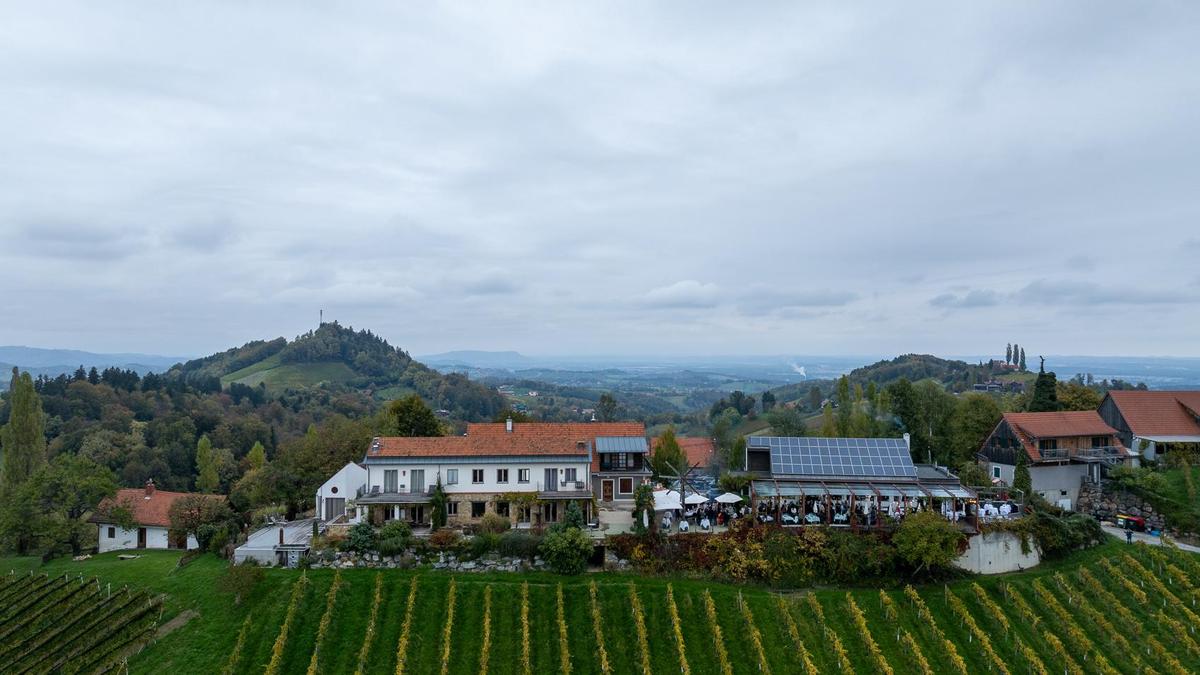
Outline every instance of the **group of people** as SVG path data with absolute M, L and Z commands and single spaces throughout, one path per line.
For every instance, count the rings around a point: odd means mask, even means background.
M 874 496 L 855 500 L 838 495 L 827 500 L 823 497 L 806 497 L 801 500 L 778 497 L 761 499 L 756 506 L 756 520 L 761 523 L 774 523 L 777 518 L 781 525 L 817 525 L 821 524 L 848 525 L 852 522 L 857 525 L 872 527 L 880 524 L 899 523 L 909 514 L 929 510 L 931 506 L 928 499 L 895 497 L 878 499 Z M 939 511 L 948 521 L 957 522 L 974 515 L 975 503 L 962 501 L 941 500 Z M 1006 503 L 998 513 L 1003 512 L 1005 518 L 1010 513 L 1015 513 L 1015 506 Z
M 703 531 L 710 531 L 714 525 L 720 526 L 727 525 L 738 518 L 748 516 L 751 510 L 747 506 L 739 507 L 708 502 L 697 506 L 689 506 L 683 510 L 667 511 L 663 512 L 659 528 L 664 532 L 672 530 L 678 520 L 678 531 L 683 532 L 689 532 L 692 522 Z

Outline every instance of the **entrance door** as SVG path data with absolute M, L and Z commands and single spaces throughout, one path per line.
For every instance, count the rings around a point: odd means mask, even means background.
M 614 482 L 611 480 L 602 480 L 602 501 L 613 501 L 614 497 Z
M 341 516 L 345 513 L 345 498 L 325 498 L 325 507 L 324 512 L 325 520 L 328 521 Z
M 546 468 L 544 471 L 544 491 L 557 491 L 558 486 L 557 477 L 557 468 Z
M 138 529 L 137 548 L 146 548 L 147 542 L 147 530 L 143 527 L 139 527 Z

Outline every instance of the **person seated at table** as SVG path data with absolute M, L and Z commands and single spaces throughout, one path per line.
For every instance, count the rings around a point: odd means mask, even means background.
M 672 520 L 669 514 L 664 514 L 662 518 L 661 525 L 661 529 L 665 531 L 671 530 Z
M 687 532 L 689 529 L 689 521 L 685 519 L 680 521 L 679 526 L 679 532 Z
M 699 523 L 701 529 L 706 531 L 711 529 L 711 524 L 708 515 L 703 515 Z

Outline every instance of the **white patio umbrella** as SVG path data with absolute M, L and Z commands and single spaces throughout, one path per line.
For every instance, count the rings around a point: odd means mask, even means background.
M 654 507 L 655 511 L 671 511 L 682 509 L 680 501 L 679 493 L 672 490 L 654 491 Z
M 718 502 L 724 504 L 730 504 L 743 501 L 743 497 L 729 492 L 725 492 L 714 499 Z
M 690 505 L 697 505 L 706 503 L 710 500 L 705 496 L 696 493 L 692 493 L 685 498 L 684 503 Z

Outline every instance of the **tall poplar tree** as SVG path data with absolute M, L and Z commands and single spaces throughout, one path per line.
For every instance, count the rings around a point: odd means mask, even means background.
M 1013 346 L 1010 342 L 1006 348 L 1006 364 L 1011 364 L 1012 360 L 1013 352 Z
M 1027 367 L 1025 350 L 1021 347 L 1019 357 L 1019 370 L 1023 372 L 1027 371 Z
M 1014 342 L 1012 345 L 1012 356 L 1011 365 L 1018 366 L 1018 357 L 1020 348 L 1018 344 Z
M 22 485 L 35 471 L 46 463 L 46 442 L 44 434 L 43 413 L 40 398 L 35 390 L 33 381 L 29 373 L 20 374 L 14 366 L 9 397 L 10 415 L 8 423 L 0 430 L 0 446 L 3 450 L 2 485 L 5 493 Z
M 196 454 L 196 463 L 198 474 L 196 485 L 197 489 L 204 493 L 215 493 L 219 485 L 219 480 L 216 457 L 208 437 L 204 435 L 198 440 Z

